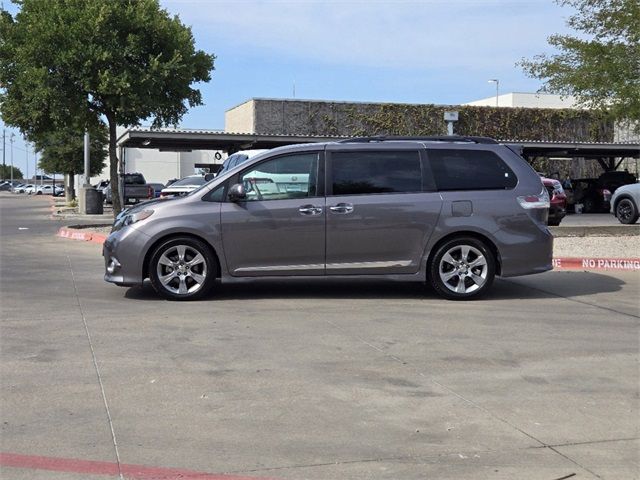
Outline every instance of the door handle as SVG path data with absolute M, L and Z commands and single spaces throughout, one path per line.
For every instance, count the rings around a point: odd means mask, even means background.
M 340 214 L 348 214 L 353 212 L 354 208 L 352 204 L 348 203 L 340 203 L 338 204 L 330 207 L 330 211 L 333 213 Z
M 323 210 L 321 207 L 317 207 L 312 205 L 303 205 L 305 206 L 301 206 L 298 210 L 300 214 L 305 215 L 319 215 L 321 214 Z

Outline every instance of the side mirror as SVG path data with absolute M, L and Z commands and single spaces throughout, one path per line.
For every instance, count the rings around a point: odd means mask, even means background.
M 215 174 L 213 173 L 206 173 L 204 177 L 205 181 L 208 182 L 214 179 L 215 178 Z
M 235 184 L 230 187 L 228 195 L 229 201 L 233 202 L 237 202 L 243 200 L 247 198 L 245 187 L 241 184 Z

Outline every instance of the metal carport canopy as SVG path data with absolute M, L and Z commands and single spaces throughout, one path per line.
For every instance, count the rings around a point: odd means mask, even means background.
M 307 135 L 296 135 L 233 133 L 209 130 L 173 129 L 150 129 L 135 127 L 124 132 L 117 140 L 118 146 L 122 148 L 137 148 L 156 149 L 164 151 L 217 150 L 222 150 L 231 153 L 239 150 L 256 149 L 267 149 L 286 145 L 332 141 L 345 138 Z
M 543 156 L 548 157 L 560 157 L 573 158 L 577 157 L 588 158 L 608 158 L 612 157 L 635 158 L 640 158 L 640 143 L 623 142 L 617 143 L 564 142 L 534 141 L 527 141 L 513 140 L 511 141 L 501 141 L 501 143 L 520 145 L 523 150 L 523 154 L 527 157 Z
M 138 148 L 157 149 L 161 151 L 222 150 L 231 153 L 239 150 L 269 148 L 293 144 L 312 143 L 341 140 L 350 137 L 336 136 L 294 135 L 274 134 L 234 133 L 211 130 L 179 129 L 154 129 L 135 127 L 125 131 L 117 141 L 119 148 Z M 623 142 L 615 143 L 565 142 L 508 140 L 500 140 L 500 143 L 518 145 L 522 147 L 523 155 L 527 158 L 542 156 L 546 157 L 585 158 L 598 160 L 605 170 L 613 168 L 613 158 L 640 158 L 640 143 Z M 605 159 L 609 164 L 605 166 Z

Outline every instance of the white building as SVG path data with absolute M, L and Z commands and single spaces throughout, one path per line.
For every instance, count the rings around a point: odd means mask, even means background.
M 225 152 L 221 151 L 218 160 L 215 156 L 218 151 L 206 150 L 182 151 L 161 151 L 156 149 L 128 148 L 124 150 L 124 173 L 142 173 L 148 183 L 159 183 L 166 184 L 169 179 L 181 178 L 201 172 L 205 165 L 216 164 L 221 164 L 227 156 Z M 103 170 L 100 174 L 91 178 L 90 183 L 95 185 L 101 180 L 110 179 L 109 162 L 108 156 Z M 118 126 L 117 137 L 119 138 L 127 129 Z M 79 174 L 76 178 L 76 187 L 82 184 L 82 179 Z
M 548 108 L 552 109 L 571 108 L 577 108 L 575 98 L 571 96 L 564 97 L 559 95 L 552 94 L 538 93 L 511 92 L 474 101 L 462 104 L 468 106 L 508 107 L 515 108 Z

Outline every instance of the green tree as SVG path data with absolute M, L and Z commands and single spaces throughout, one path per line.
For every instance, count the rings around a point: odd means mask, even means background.
M 23 179 L 23 174 L 21 170 L 17 167 L 8 165 L 0 165 L 0 178 L 8 181 L 11 177 L 11 172 L 13 169 L 13 180 L 19 179 Z
M 530 60 L 523 59 L 520 64 L 528 75 L 545 81 L 543 91 L 576 96 L 578 103 L 586 107 L 609 110 L 616 119 L 640 121 L 640 2 L 636 0 L 556 0 L 560 5 L 573 7 L 577 11 L 567 20 L 567 25 L 576 31 L 577 35 L 553 35 L 548 38 L 549 44 L 557 49 L 558 53 L 551 55 L 539 55 Z
M 68 175 L 69 181 L 66 187 L 67 200 L 71 200 L 75 195 L 73 188 L 74 176 L 79 173 L 84 173 L 84 133 L 82 127 L 75 127 L 70 126 L 41 135 L 35 141 L 36 149 L 42 152 L 38 167 L 49 173 L 62 173 Z M 106 162 L 108 138 L 105 127 L 89 131 L 90 135 L 90 176 L 98 175 L 103 169 Z
M 19 0 L 20 10 L 14 18 L 4 10 L 0 21 L 0 86 L 0 113 L 7 124 L 17 126 L 28 138 L 37 138 L 68 124 L 82 124 L 93 130 L 106 122 L 109 136 L 110 175 L 114 200 L 114 215 L 120 210 L 118 186 L 118 161 L 116 153 L 116 125 L 131 127 L 149 118 L 155 127 L 177 124 L 189 107 L 202 104 L 201 92 L 191 86 L 195 82 L 209 82 L 215 56 L 196 49 L 191 30 L 159 6 L 158 0 Z

